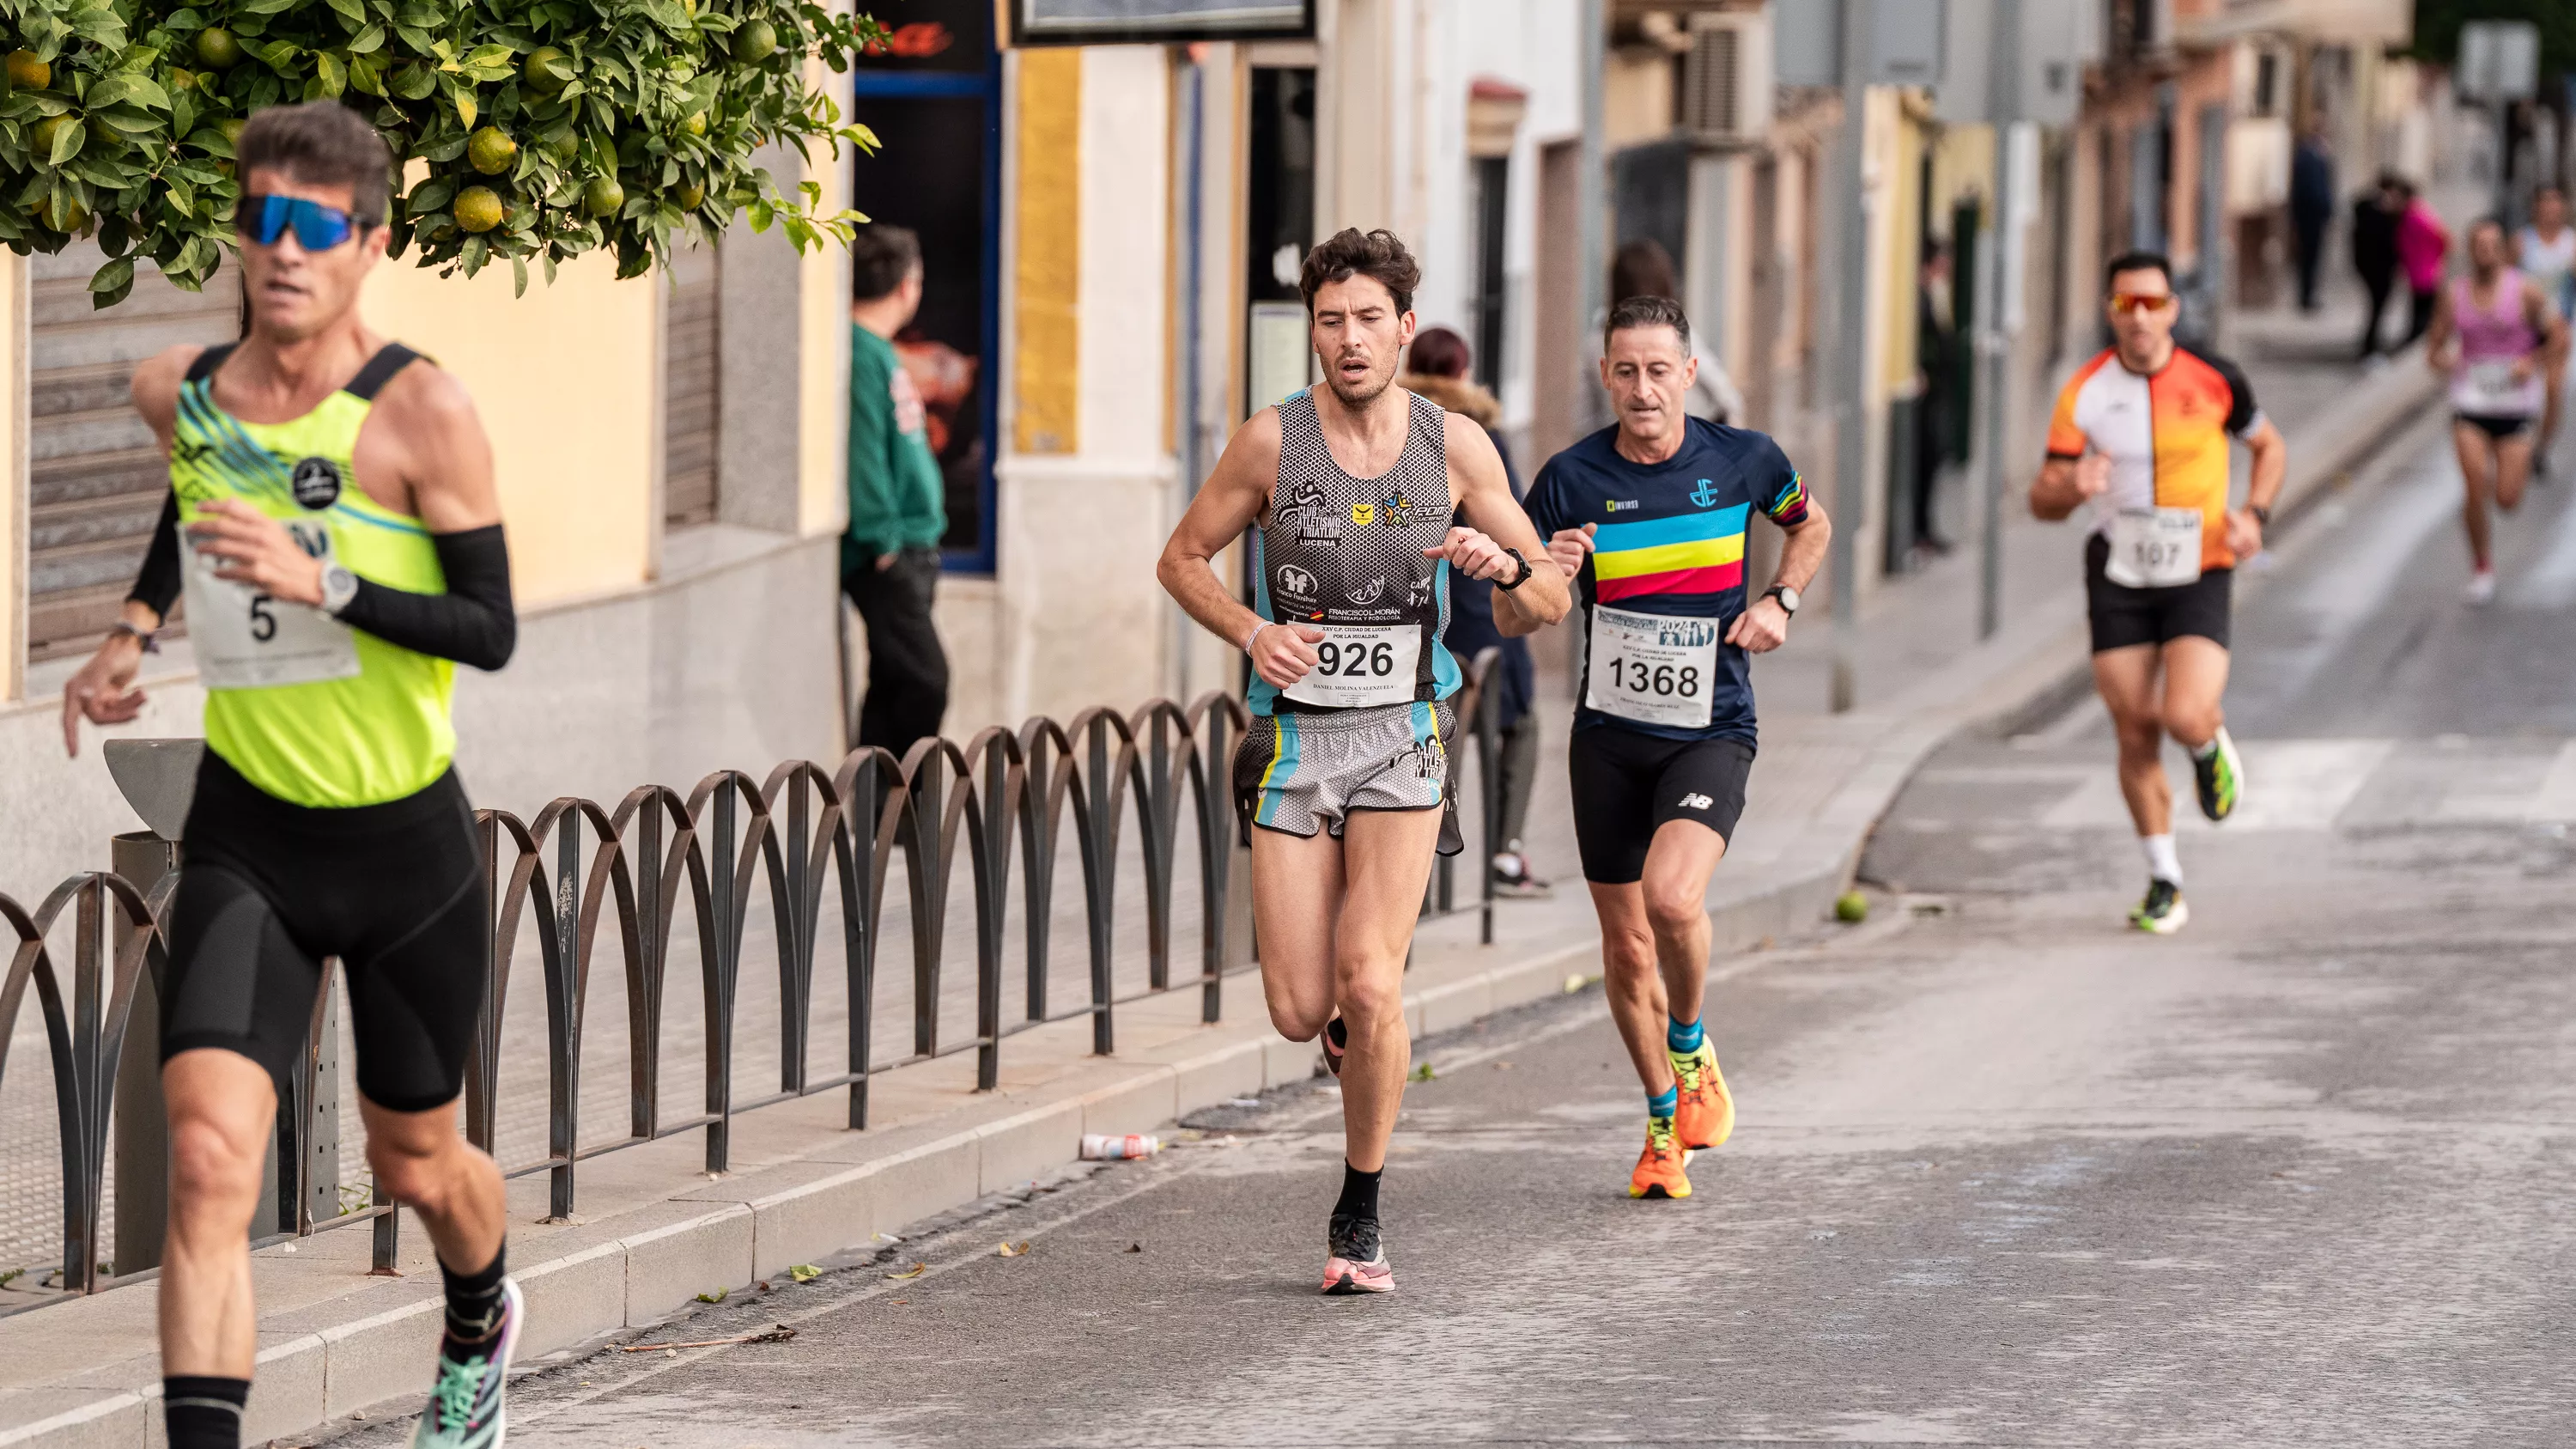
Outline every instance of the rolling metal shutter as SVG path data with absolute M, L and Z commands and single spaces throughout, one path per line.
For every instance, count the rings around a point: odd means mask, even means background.
M 715 249 L 699 244 L 678 251 L 669 270 L 670 295 L 666 298 L 664 375 L 665 523 L 674 526 L 712 522 L 717 512 L 718 257 Z
M 88 280 L 104 259 L 93 243 L 77 241 L 60 254 L 31 256 L 29 652 L 34 660 L 88 651 L 113 621 L 140 565 L 168 486 L 165 462 L 148 427 L 130 405 L 128 389 L 134 364 L 174 344 L 227 342 L 240 334 L 238 271 L 227 266 L 203 294 L 181 291 L 143 264 L 129 298 L 104 312 L 91 307 Z

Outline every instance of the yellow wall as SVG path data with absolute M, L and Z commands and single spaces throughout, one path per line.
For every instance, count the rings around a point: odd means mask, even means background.
M 1024 49 L 1017 58 L 1016 209 L 1012 378 L 1014 448 L 1020 453 L 1071 453 L 1079 450 L 1079 336 L 1081 147 L 1083 50 L 1068 47 Z
M 444 277 L 398 260 L 379 265 L 363 302 L 370 326 L 432 355 L 470 389 L 494 447 L 499 490 L 511 543 L 514 589 L 523 608 L 637 585 L 647 578 L 653 519 L 653 404 L 660 353 L 655 293 L 659 275 L 615 281 L 613 259 L 600 254 L 563 265 L 551 287 L 536 275 L 524 297 L 514 297 L 511 268 L 488 266 L 476 278 Z

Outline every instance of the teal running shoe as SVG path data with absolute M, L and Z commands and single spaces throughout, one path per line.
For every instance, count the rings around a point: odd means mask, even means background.
M 507 1372 L 524 1317 L 524 1300 L 513 1279 L 503 1279 L 504 1306 L 500 1325 L 492 1337 L 461 1360 L 453 1355 L 459 1347 L 443 1339 L 435 1383 L 411 1441 L 412 1449 L 500 1449 L 505 1432 Z

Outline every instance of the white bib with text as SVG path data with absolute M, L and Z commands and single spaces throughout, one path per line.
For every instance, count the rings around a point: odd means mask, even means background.
M 1639 614 L 1597 606 L 1592 611 L 1588 653 L 1586 707 L 1603 713 L 1637 722 L 1700 729 L 1710 724 L 1717 651 L 1725 621 L 1719 619 Z
M 1411 702 L 1415 698 L 1423 628 L 1410 624 L 1376 626 L 1307 624 L 1298 627 L 1318 629 L 1327 637 L 1315 646 L 1319 660 L 1299 681 L 1282 692 L 1286 698 L 1311 706 L 1344 708 Z
M 252 689 L 355 677 L 362 672 L 351 629 L 312 606 L 280 601 L 241 582 L 216 577 L 221 561 L 183 541 L 183 581 L 190 637 L 203 685 L 215 689 Z M 332 556 L 329 528 L 321 524 L 290 521 L 287 525 L 306 552 L 327 562 Z
M 2201 577 L 2203 517 L 2197 508 L 2123 509 L 2113 516 L 2108 534 L 2110 549 L 2105 576 L 2113 583 L 2132 588 L 2174 587 L 2194 583 Z

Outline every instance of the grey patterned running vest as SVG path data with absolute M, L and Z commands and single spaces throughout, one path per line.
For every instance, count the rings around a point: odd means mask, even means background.
M 1423 554 L 1444 540 L 1452 521 L 1443 408 L 1407 392 L 1409 431 L 1394 466 L 1376 479 L 1356 479 L 1339 467 L 1326 445 L 1311 392 L 1302 391 L 1277 404 L 1282 442 L 1274 490 L 1252 532 L 1255 610 L 1265 620 L 1324 628 L 1328 635 L 1318 667 L 1289 692 L 1253 676 L 1247 703 L 1254 714 L 1296 713 L 1446 699 L 1460 688 L 1462 672 L 1440 641 L 1448 618 L 1448 563 Z

